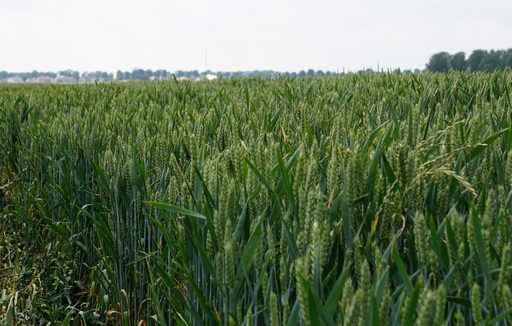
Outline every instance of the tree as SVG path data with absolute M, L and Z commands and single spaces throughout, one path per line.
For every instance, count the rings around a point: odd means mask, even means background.
M 302 70 L 298 73 L 298 77 L 305 77 L 306 76 L 306 72 L 303 70 Z
M 465 53 L 463 52 L 458 52 L 451 57 L 451 62 L 450 60 L 451 66 L 451 68 L 458 71 L 462 71 L 466 69 L 467 65 L 466 66 Z
M 155 75 L 153 73 L 152 70 L 149 69 L 149 70 L 144 71 L 144 80 L 151 80 L 149 79 Z
M 441 52 L 431 56 L 429 62 L 426 66 L 426 69 L 433 72 L 447 72 L 450 68 L 450 55 L 446 52 Z
M 122 71 L 118 70 L 116 73 L 116 80 L 122 80 L 124 79 L 124 75 Z
M 58 74 L 65 77 L 69 77 L 74 79 L 77 80 L 79 79 L 80 75 L 78 71 L 74 71 L 69 69 L 64 71 L 59 71 Z
M 506 69 L 512 69 L 512 49 L 508 49 L 503 55 L 502 61 L 503 63 L 503 68 Z
M 132 79 L 135 80 L 144 80 L 145 75 L 144 70 L 140 69 L 134 69 L 132 73 Z
M 491 50 L 486 56 L 484 56 L 479 65 L 479 70 L 484 71 L 493 71 L 500 68 L 501 65 L 502 67 L 501 59 L 502 55 L 502 51 L 498 50 L 498 51 Z
M 478 49 L 479 50 L 474 50 L 467 60 L 467 64 L 471 71 L 478 71 L 481 63 L 483 59 L 487 54 L 487 51 Z
M 160 70 L 155 71 L 154 74 L 155 77 L 164 79 L 167 78 L 167 71 L 165 70 L 160 69 Z
M 309 69 L 307 72 L 307 76 L 314 76 L 315 75 L 315 71 L 313 69 Z
M 111 72 L 110 74 L 106 72 L 99 72 L 98 70 L 98 75 L 105 81 L 114 79 L 113 78 L 113 74 Z

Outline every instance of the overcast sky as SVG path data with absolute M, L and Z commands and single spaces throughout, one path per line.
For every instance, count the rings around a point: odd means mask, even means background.
M 443 51 L 451 53 L 462 51 L 468 56 L 475 49 L 512 49 L 512 0 L 343 0 L 339 1 L 271 0 L 248 1 L 238 0 L 184 0 L 180 1 L 168 0 L 0 0 L 0 69 L 11 72 L 72 70 L 85 71 L 130 71 L 135 68 L 177 70 L 205 70 L 205 50 L 207 49 L 207 68 L 213 71 L 263 70 L 290 71 L 308 70 L 355 71 L 365 68 L 379 68 L 423 69 L 432 54 Z

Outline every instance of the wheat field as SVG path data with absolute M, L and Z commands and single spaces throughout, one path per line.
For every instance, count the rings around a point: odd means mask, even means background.
M 338 76 L 291 79 L 235 79 L 195 82 L 145 82 L 62 85 L 0 85 L 0 289 L 0 320 L 3 325 L 458 325 L 512 325 L 512 192 L 512 72 L 481 73 L 413 74 L 367 73 Z

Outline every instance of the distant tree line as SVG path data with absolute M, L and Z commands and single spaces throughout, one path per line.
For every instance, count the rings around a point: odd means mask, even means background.
M 195 70 L 188 71 L 178 70 L 173 73 L 163 70 L 152 71 L 150 70 L 136 69 L 131 72 L 118 70 L 116 73 L 116 80 L 135 80 L 168 79 L 185 77 L 193 79 L 200 79 L 207 75 L 211 74 L 215 75 L 219 78 L 246 77 L 276 78 L 280 76 L 292 78 L 311 76 L 320 76 L 336 74 L 330 71 L 324 72 L 321 70 L 316 70 L 310 69 L 306 71 L 302 70 L 298 72 L 280 72 L 269 70 L 240 71 L 232 72 L 217 72 L 215 73 L 209 70 L 202 72 Z
M 111 81 L 116 80 L 122 81 L 137 80 L 143 81 L 150 80 L 171 80 L 176 77 L 177 78 L 185 77 L 192 80 L 201 79 L 208 75 L 214 75 L 220 78 L 231 78 L 236 77 L 240 78 L 249 77 L 274 78 L 282 77 L 291 78 L 298 78 L 310 76 L 326 76 L 338 74 L 333 72 L 327 71 L 308 69 L 310 70 L 302 70 L 298 72 L 280 72 L 269 70 L 239 71 L 233 72 L 213 72 L 209 70 L 201 72 L 197 70 L 183 71 L 185 70 L 178 70 L 173 73 L 166 70 L 156 70 L 156 71 L 140 69 L 135 69 L 130 72 L 118 70 L 115 74 L 102 71 L 86 72 L 81 73 L 73 70 L 67 70 L 55 72 L 41 72 L 37 71 L 27 72 L 14 72 L 0 71 L 0 81 L 4 81 L 10 78 L 20 78 L 25 82 L 33 81 L 40 77 L 55 79 L 61 77 L 68 77 L 77 82 Z
M 31 72 L 15 73 L 4 71 L 0 71 L 0 79 L 5 79 L 13 77 L 19 77 L 25 80 L 29 78 L 48 77 L 55 78 L 58 74 L 54 72 L 41 72 L 35 71 Z
M 185 77 L 189 79 L 201 79 L 210 74 L 216 75 L 218 78 L 247 77 L 251 77 L 276 78 L 280 77 L 291 78 L 299 78 L 311 76 L 326 76 L 339 74 L 336 72 L 308 69 L 297 72 L 279 72 L 271 70 L 263 70 L 228 72 L 218 72 L 214 73 L 209 70 L 201 72 L 197 70 L 192 70 L 188 71 L 178 70 L 173 73 L 161 69 L 156 71 L 140 69 L 135 69 L 130 72 L 118 70 L 115 74 L 102 71 L 88 72 L 79 73 L 78 71 L 70 70 L 66 70 L 55 72 L 41 72 L 37 71 L 16 73 L 4 71 L 0 71 L 0 81 L 4 81 L 10 78 L 20 78 L 24 81 L 30 81 L 42 77 L 54 79 L 61 77 L 67 77 L 77 82 L 111 81 L 116 80 L 126 81 L 131 80 L 166 80 Z M 467 59 L 464 52 L 460 52 L 453 54 L 446 52 L 437 53 L 431 56 L 426 66 L 426 70 L 434 72 L 447 72 L 450 70 L 462 71 L 466 70 L 475 71 L 511 70 L 512 66 L 512 49 L 504 50 L 490 50 L 490 51 L 478 49 L 473 51 Z M 371 68 L 357 72 L 361 73 L 372 71 Z M 415 73 L 422 72 L 416 68 Z M 404 73 L 410 73 L 413 71 L 404 71 Z
M 40 72 L 35 70 L 31 72 L 14 72 L 0 71 L 0 80 L 4 80 L 15 77 L 20 78 L 24 81 L 35 79 L 43 77 L 48 77 L 52 79 L 58 78 L 59 76 L 63 77 L 67 77 L 76 81 L 109 81 L 113 80 L 113 74 L 111 73 L 101 71 L 89 72 L 84 72 L 81 74 L 77 71 L 71 70 L 67 70 L 55 72 Z
M 492 50 L 488 51 L 479 49 L 480 50 L 474 50 L 466 60 L 465 52 L 459 52 L 452 55 L 446 52 L 437 53 L 431 56 L 426 66 L 426 69 L 433 72 L 447 72 L 451 70 L 461 71 L 469 69 L 471 71 L 490 71 L 511 69 L 512 65 L 512 49 L 504 50 Z
M 168 79 L 172 74 L 165 70 L 158 70 L 156 71 L 139 69 L 135 69 L 131 72 L 127 71 L 124 72 L 119 70 L 116 73 L 116 80 L 149 80 L 153 78 L 156 79 Z

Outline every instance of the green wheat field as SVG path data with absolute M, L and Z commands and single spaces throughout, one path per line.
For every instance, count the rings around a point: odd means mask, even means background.
M 0 325 L 506 325 L 512 325 L 512 72 L 428 74 L 368 73 L 294 79 L 235 79 L 195 82 L 144 82 L 59 85 L 0 85 Z

